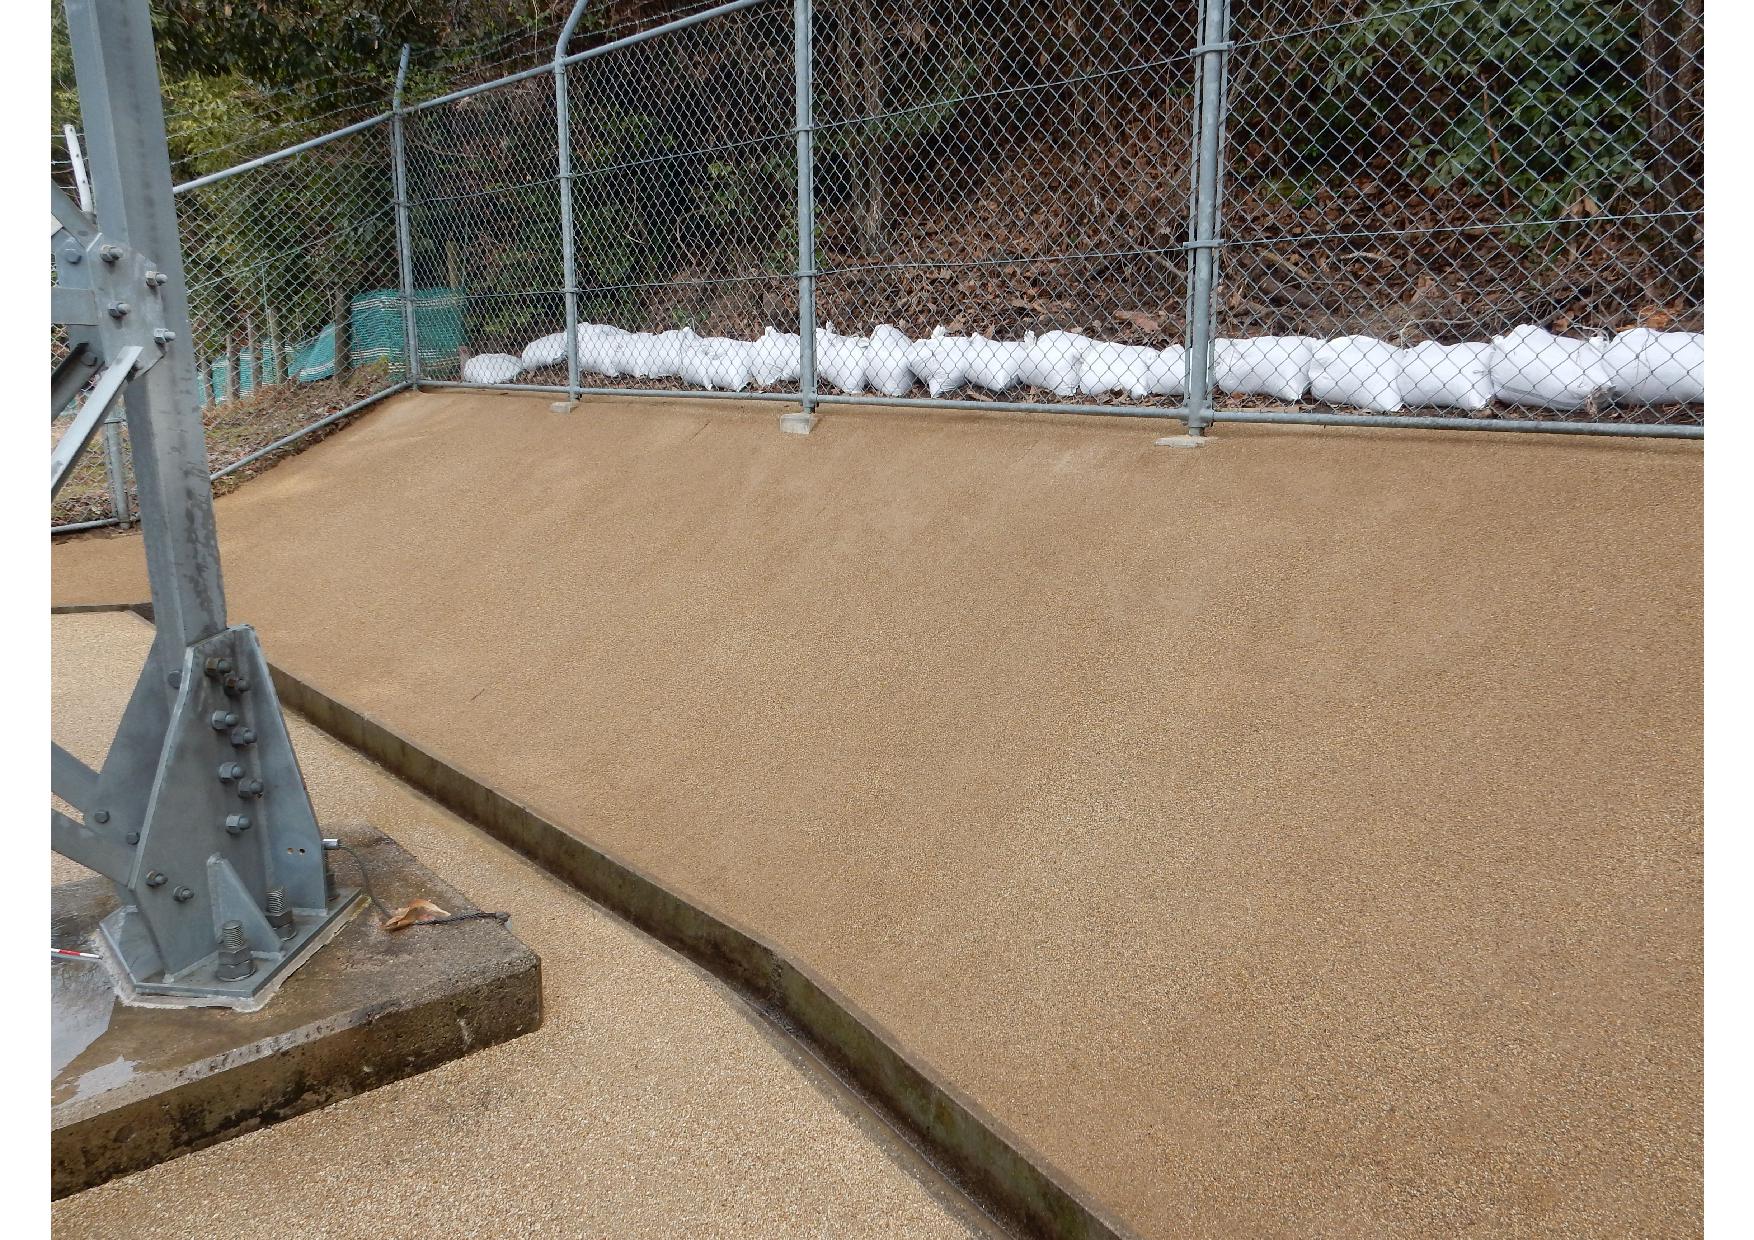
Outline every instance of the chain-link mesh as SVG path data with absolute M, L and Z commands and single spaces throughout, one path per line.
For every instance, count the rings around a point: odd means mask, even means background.
M 825 0 L 816 8 L 816 160 L 819 314 L 842 332 L 867 333 L 887 323 L 911 338 L 912 395 L 998 396 L 1019 400 L 1128 398 L 1176 405 L 1181 358 L 1157 355 L 1183 331 L 1192 117 L 1189 88 L 1194 16 L 1190 5 L 1057 4 L 1020 14 L 1007 5 Z M 894 394 L 905 376 L 866 375 L 873 389 Z
M 1375 414 L 1696 426 L 1703 422 L 1702 22 L 1700 0 L 1231 0 L 1229 42 L 1201 44 L 1215 0 L 1062 0 L 1024 12 L 995 0 L 821 0 L 813 8 L 811 119 L 795 116 L 793 4 L 759 0 L 669 28 L 642 17 L 612 32 L 644 34 L 567 64 L 579 387 L 797 392 L 800 380 L 798 138 L 813 148 L 817 393 L 1183 408 L 1192 356 L 1209 357 L 1216 413 Z M 405 374 L 389 123 L 178 195 L 214 469 Z M 416 346 L 423 379 L 541 387 L 568 384 L 567 286 L 554 74 L 535 73 L 404 113 Z M 1217 253 L 1210 334 L 1192 340 L 1191 253 Z M 1217 229 L 1196 237 L 1195 167 L 1204 142 L 1218 153 Z M 106 497 L 73 485 L 58 513 L 100 514 Z M 1205 111 L 1196 82 L 1222 56 L 1226 86 Z
M 1700 422 L 1703 391 L 1701 28 L 1697 0 L 1235 0 L 1229 82 L 1216 369 L 1222 403 L 1320 404 L 1348 411 L 1604 421 Z
M 556 112 L 552 77 L 543 74 L 407 115 L 405 133 L 415 287 L 444 306 L 453 326 L 449 332 L 436 332 L 432 313 L 421 315 L 420 334 L 429 338 L 421 360 L 423 378 L 458 379 L 465 354 L 519 355 L 534 341 L 564 331 L 565 307 L 561 252 L 560 194 L 556 177 Z M 543 352 L 550 362 L 565 358 L 559 340 Z
M 217 472 L 400 380 L 403 371 L 402 304 L 398 283 L 387 125 L 380 125 L 176 195 L 190 310 L 193 349 L 202 399 L 210 471 Z M 101 437 L 96 439 L 51 507 L 55 525 L 115 516 Z
M 244 456 L 403 376 L 402 319 L 389 165 L 388 127 L 383 124 L 177 195 L 195 355 L 205 403 L 209 462 L 215 473 Z
M 567 65 L 572 165 L 571 187 L 581 387 L 796 389 L 798 351 L 791 6 L 774 0 Z M 412 112 L 406 122 L 415 283 L 449 293 L 460 310 L 461 336 L 448 354 L 423 361 L 423 376 L 515 386 L 567 385 L 566 310 L 554 78 L 541 74 Z M 771 327 L 784 346 L 756 349 Z

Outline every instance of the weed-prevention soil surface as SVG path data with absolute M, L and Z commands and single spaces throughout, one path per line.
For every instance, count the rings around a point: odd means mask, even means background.
M 364 820 L 383 830 L 483 906 L 509 911 L 515 933 L 542 956 L 544 1022 L 538 1030 L 423 1073 L 55 1202 L 52 1226 L 56 1237 L 301 1237 L 371 1238 L 415 1234 L 575 1238 L 581 1235 L 628 1237 L 927 1237 L 962 1240 L 994 1234 L 985 1219 L 932 1173 L 719 984 L 296 717 L 288 721 L 320 820 L 341 828 Z M 151 628 L 132 614 L 60 616 L 54 622 L 54 737 L 86 761 L 100 762 L 151 640 Z M 65 863 L 57 879 L 90 874 Z M 93 967 L 56 963 L 58 976 Z
M 259 626 L 270 658 L 803 959 L 1143 1234 L 1695 1234 L 1701 1226 L 1701 447 L 1489 434 L 1221 427 L 1201 451 L 1158 450 L 1137 422 L 834 410 L 808 438 L 778 434 L 772 408 L 617 398 L 554 415 L 547 399 L 462 393 L 401 398 L 217 503 L 233 616 Z M 145 597 L 137 539 L 115 537 L 56 548 L 57 602 Z

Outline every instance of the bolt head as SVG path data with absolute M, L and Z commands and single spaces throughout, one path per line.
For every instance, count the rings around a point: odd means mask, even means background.
M 76 246 L 70 244 L 62 248 L 61 254 L 62 260 L 71 265 L 77 265 L 83 261 L 83 252 Z
M 108 810 L 100 809 L 93 813 L 94 820 L 98 823 L 107 823 L 110 818 L 110 814 Z
M 140 838 L 140 833 L 137 831 L 131 831 L 125 834 L 125 842 L 130 845 L 138 845 Z

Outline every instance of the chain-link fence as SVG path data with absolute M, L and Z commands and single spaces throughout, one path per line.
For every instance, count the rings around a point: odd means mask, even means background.
M 559 75 L 541 74 L 416 105 L 407 117 L 407 155 L 415 279 L 421 290 L 445 291 L 460 312 L 457 337 L 422 363 L 422 379 L 585 391 L 625 389 L 796 393 L 799 367 L 795 128 L 793 122 L 794 31 L 790 4 L 759 0 L 720 7 L 709 20 L 633 33 L 569 59 Z M 563 168 L 558 147 L 563 106 L 571 166 Z M 576 356 L 568 355 L 568 315 L 576 326 Z M 419 336 L 439 335 L 423 309 Z
M 1694 435 L 1703 431 L 1703 34 L 1699 0 L 1060 0 L 1024 11 L 992 0 L 739 0 L 619 27 L 609 41 L 501 79 L 408 105 L 320 140 L 178 188 L 215 473 L 371 395 L 405 383 L 757 395 L 812 407 L 856 400 L 1142 414 L 1188 421 L 1286 421 Z
M 1387 411 L 1435 408 L 1481 417 L 1699 425 L 1703 392 L 1701 20 L 1697 0 L 1461 0 L 1385 3 L 1238 0 L 1230 55 L 1218 331 L 1227 338 L 1279 338 L 1271 352 L 1290 357 L 1297 337 L 1314 337 L 1308 396 L 1340 406 Z
M 263 460 L 338 423 L 371 399 L 393 391 L 404 381 L 403 299 L 398 280 L 388 125 L 381 122 L 316 142 L 288 156 L 185 183 L 177 188 L 177 204 L 210 471 L 221 488 Z M 52 525 L 77 528 L 128 520 L 131 486 L 125 422 L 118 417 L 114 438 L 81 462 L 52 504 Z

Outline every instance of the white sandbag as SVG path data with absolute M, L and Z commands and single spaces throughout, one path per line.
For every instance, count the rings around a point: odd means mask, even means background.
M 1092 342 L 1080 334 L 1061 331 L 1050 331 L 1037 338 L 1025 352 L 1017 378 L 1022 383 L 1048 389 L 1061 396 L 1068 396 L 1078 392 L 1081 380 L 1082 356 Z
M 936 397 L 967 382 L 971 349 L 974 342 L 972 337 L 947 335 L 944 327 L 938 326 L 927 339 L 914 341 L 908 350 L 908 361 L 913 373 L 926 385 L 931 396 Z
M 624 365 L 623 372 L 641 378 L 679 378 L 682 374 L 684 353 L 700 338 L 689 328 L 665 330 L 651 338 L 649 344 L 644 350 L 630 354 L 631 345 L 624 341 L 622 345 L 622 357 L 633 362 L 631 369 Z
M 577 331 L 580 374 L 619 377 L 623 372 L 619 364 L 618 350 L 620 343 L 629 333 L 619 327 L 603 324 L 579 324 Z
M 562 331 L 538 339 L 528 344 L 523 351 L 521 360 L 526 369 L 549 366 L 566 361 L 566 332 Z
M 1560 338 L 1535 325 L 1522 325 L 1505 335 L 1493 337 L 1492 374 L 1495 398 L 1511 403 L 1571 411 L 1586 406 L 1597 392 L 1607 386 L 1609 376 L 1601 342 Z
M 519 357 L 498 353 L 490 353 L 470 357 L 463 363 L 462 378 L 464 382 L 492 385 L 508 384 L 514 382 L 525 366 Z
M 971 337 L 966 356 L 966 376 L 968 381 L 989 391 L 1003 392 L 1016 383 L 1026 351 L 1035 344 L 1034 333 L 1026 333 L 1024 340 L 1017 342 L 991 340 L 978 334 Z
M 625 332 L 614 339 L 610 347 L 615 371 L 618 375 L 643 377 L 642 372 L 654 347 L 656 337 L 646 332 Z
M 868 342 L 864 337 L 839 335 L 833 329 L 833 324 L 829 323 L 817 331 L 815 338 L 817 376 L 850 396 L 865 392 L 867 380 L 866 373 Z
M 1270 336 L 1244 339 L 1217 339 L 1214 351 L 1214 382 L 1219 389 L 1233 395 L 1269 395 L 1288 402 L 1300 400 L 1308 386 L 1310 365 L 1319 340 L 1304 336 Z
M 1136 398 L 1150 393 L 1152 369 L 1159 364 L 1160 354 L 1158 350 L 1143 346 L 1094 341 L 1082 353 L 1080 391 L 1089 396 L 1119 391 Z
M 904 396 L 913 386 L 915 376 L 908 359 L 912 344 L 911 339 L 898 329 L 888 325 L 880 325 L 871 332 L 866 358 L 866 380 L 872 389 L 891 396 Z
M 680 376 L 684 383 L 713 390 L 737 391 L 746 388 L 751 382 L 752 343 L 720 337 L 697 337 L 683 342 Z
M 801 373 L 801 340 L 799 335 L 779 332 L 769 325 L 761 338 L 754 342 L 752 356 L 752 378 L 756 384 L 773 384 L 799 380 Z
M 1185 347 L 1181 345 L 1173 345 L 1158 352 L 1147 368 L 1145 376 L 1147 395 L 1186 395 L 1187 358 Z
M 1406 406 L 1451 408 L 1475 411 L 1484 409 L 1492 402 L 1494 390 L 1491 375 L 1492 345 L 1485 343 L 1442 344 L 1435 342 L 1423 342 L 1400 351 L 1402 401 Z
M 1620 333 L 1604 349 L 1603 363 L 1608 375 L 1606 387 L 1614 400 L 1628 404 L 1698 403 L 1704 401 L 1704 333 L 1668 332 L 1639 328 Z
M 1309 388 L 1312 399 L 1327 404 L 1360 407 L 1379 413 L 1393 413 L 1404 407 L 1400 387 L 1400 351 L 1386 342 L 1367 336 L 1346 336 L 1323 342 L 1313 350 L 1309 371 Z

